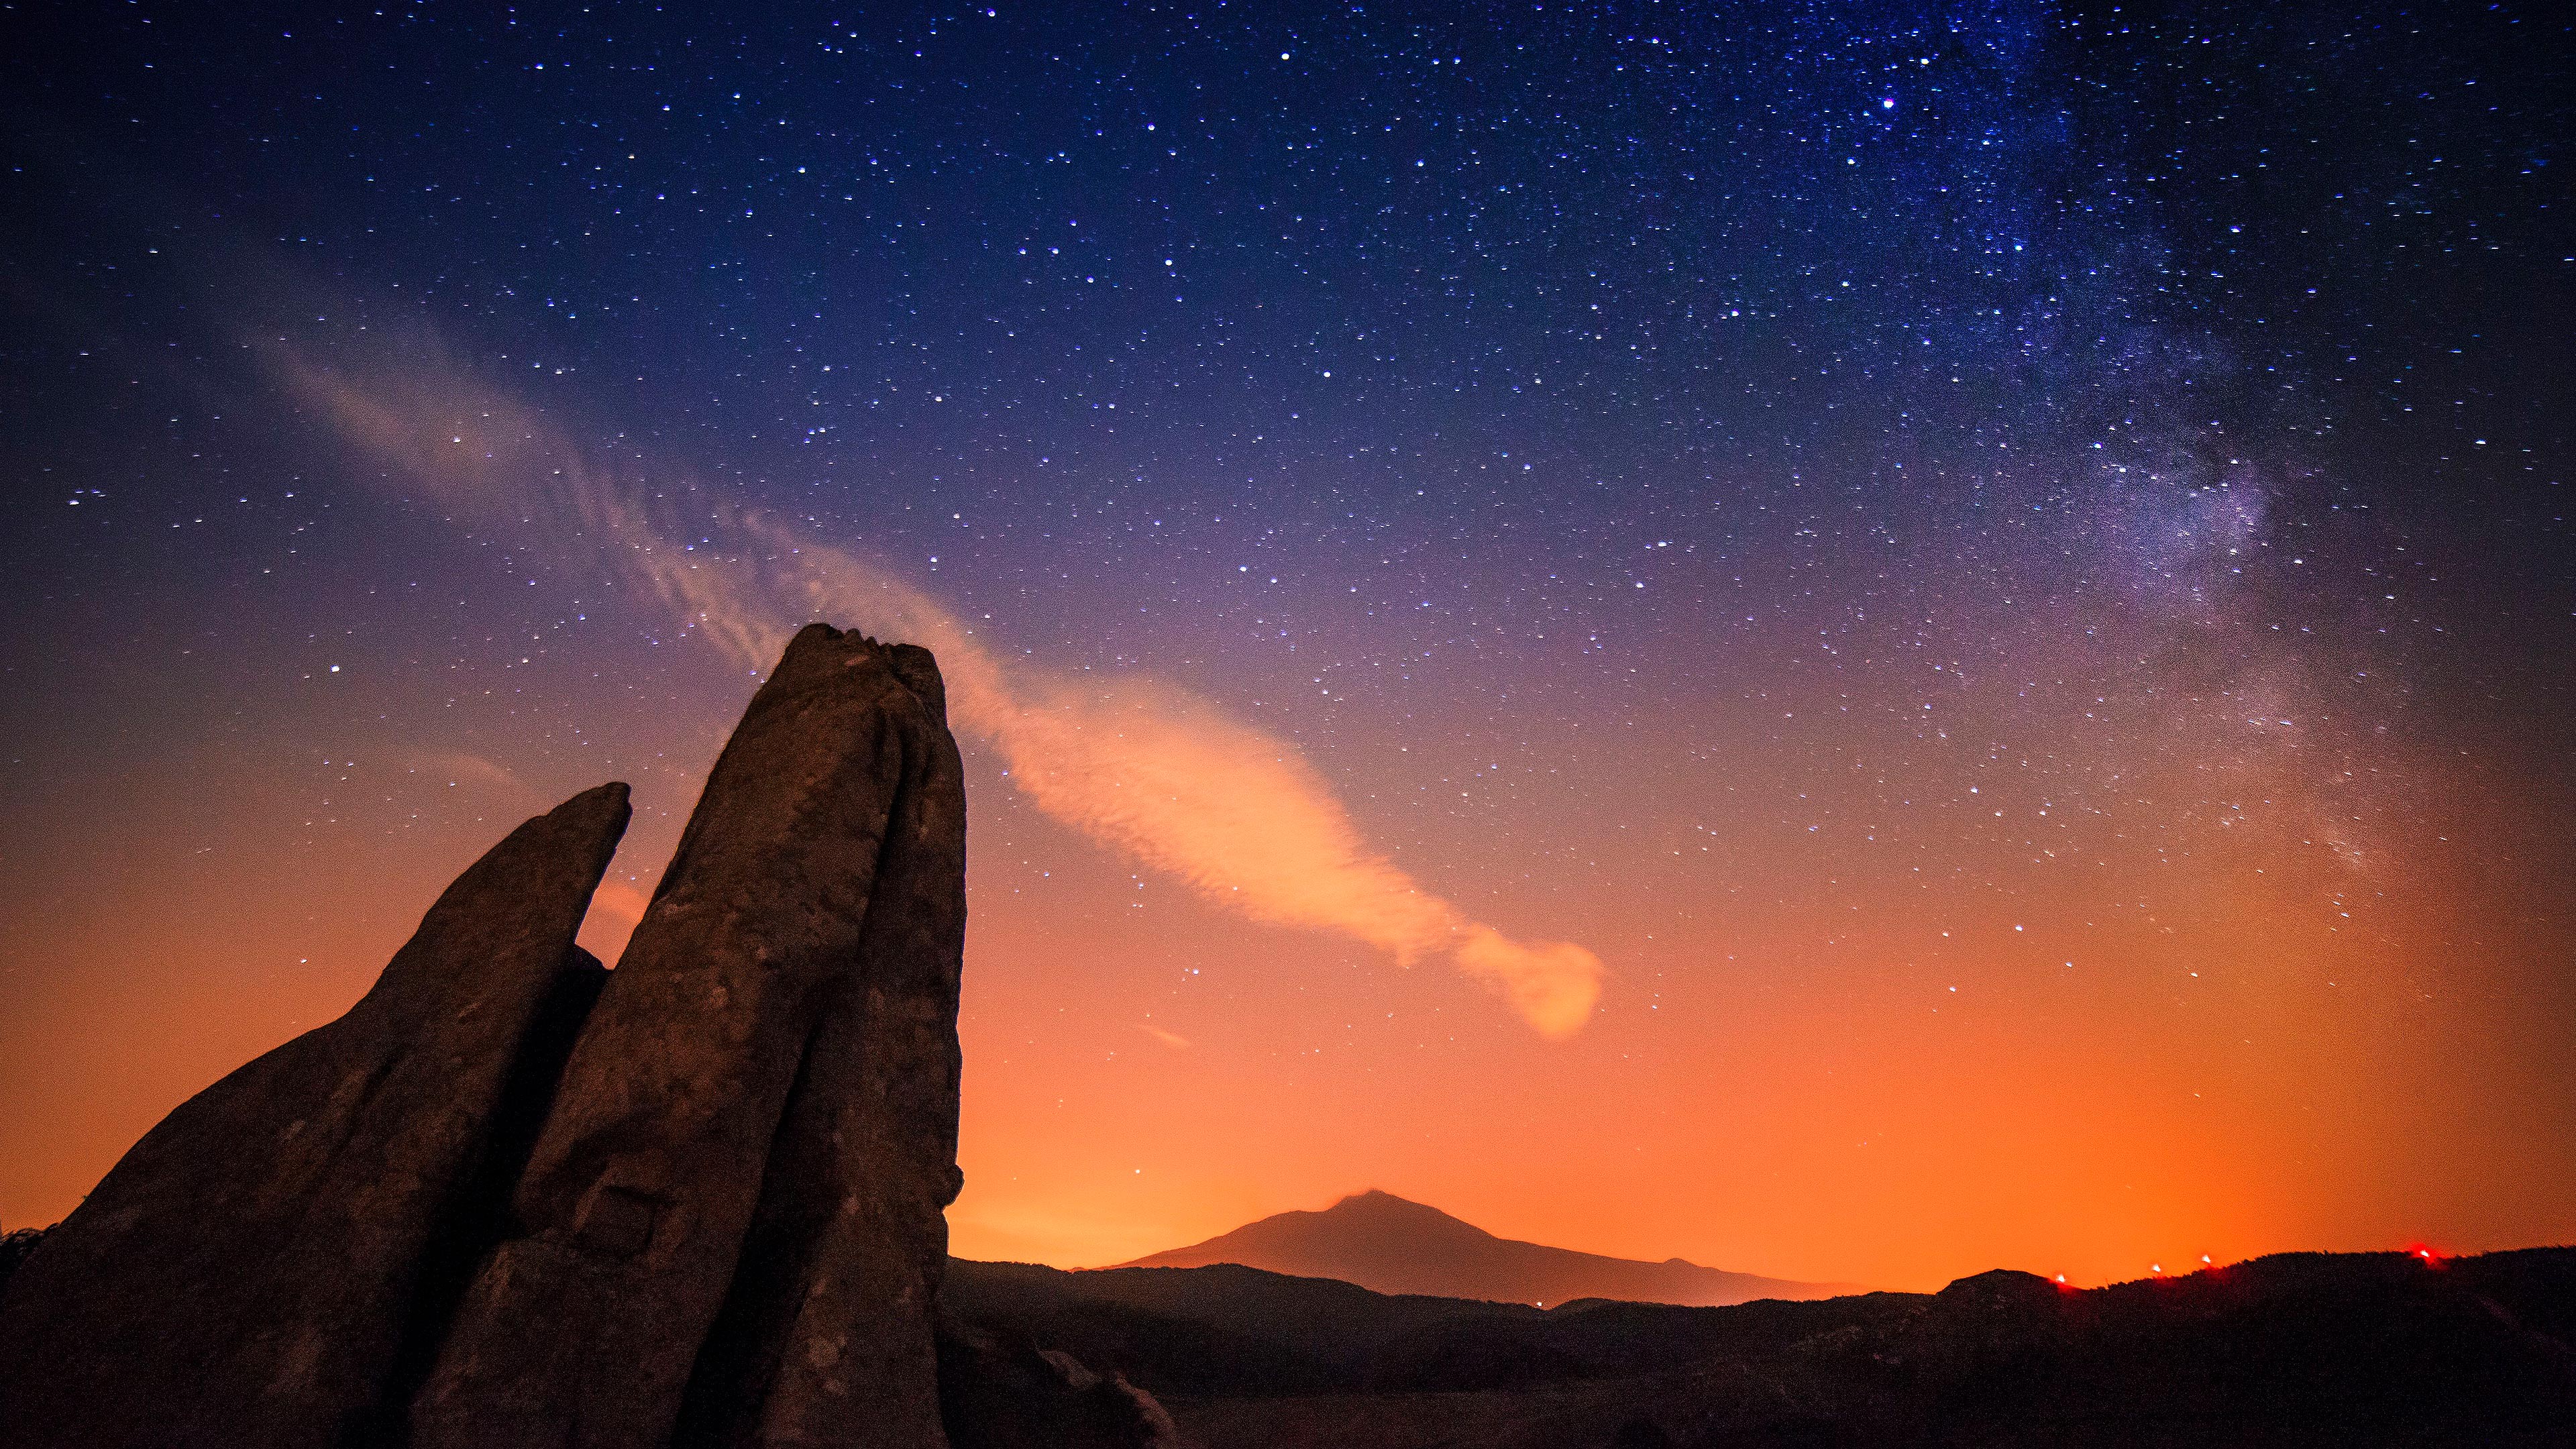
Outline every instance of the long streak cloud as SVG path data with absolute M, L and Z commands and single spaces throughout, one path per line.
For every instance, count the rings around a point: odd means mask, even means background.
M 815 543 L 775 518 L 690 497 L 690 538 L 704 538 L 713 511 L 725 548 L 684 547 L 675 524 L 643 490 L 620 484 L 534 409 L 476 387 L 445 369 L 407 370 L 399 386 L 369 387 L 287 354 L 272 354 L 289 386 L 336 430 L 451 510 L 482 523 L 514 521 L 552 531 L 651 595 L 750 669 L 766 668 L 796 628 L 817 617 L 930 647 L 943 665 L 953 722 L 997 751 L 1013 783 L 1042 812 L 1116 852 L 1179 879 L 1201 896 L 1255 920 L 1347 934 L 1408 964 L 1437 957 L 1499 992 L 1535 1030 L 1555 1038 L 1579 1031 L 1598 1000 L 1603 967 L 1596 954 L 1574 943 L 1516 941 L 1427 890 L 1370 846 L 1325 781 L 1290 743 L 1235 718 L 1209 700 L 1166 682 L 1136 677 L 1105 684 L 998 659 L 963 622 L 919 592 L 841 549 Z

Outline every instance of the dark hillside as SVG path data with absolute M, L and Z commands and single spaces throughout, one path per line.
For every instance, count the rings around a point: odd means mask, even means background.
M 2576 1444 L 2576 1249 L 2550 1248 L 2438 1261 L 2398 1254 L 2286 1254 L 2179 1277 L 2074 1291 L 2029 1274 L 1990 1271 L 1931 1294 L 1889 1294 L 1704 1308 L 1584 1300 L 1554 1308 L 1372 1294 L 1348 1284 L 1227 1267 L 1078 1271 L 957 1262 L 949 1275 L 951 1309 L 1120 1372 L 1163 1400 L 1204 1449 L 1417 1449 L 1464 1444 L 1510 1449 L 1927 1444 L 2118 1445 Z

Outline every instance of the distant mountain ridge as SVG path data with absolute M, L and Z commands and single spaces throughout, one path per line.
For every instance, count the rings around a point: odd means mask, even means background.
M 1870 1291 L 1857 1285 L 1797 1282 L 1723 1270 L 1672 1258 L 1660 1263 L 1611 1257 L 1498 1237 L 1444 1212 L 1373 1189 L 1344 1198 L 1326 1210 L 1282 1212 L 1206 1241 L 1137 1259 L 1118 1267 L 1196 1267 L 1230 1263 L 1293 1276 L 1338 1279 L 1384 1294 L 1421 1295 L 1548 1306 L 1585 1298 L 1709 1307 L 1766 1299 L 1812 1300 Z
M 952 1259 L 940 1290 L 941 1309 L 964 1327 L 1117 1377 L 1168 1406 L 1185 1442 L 1207 1449 L 1841 1449 L 1863 1445 L 2073 1445 L 2117 1449 L 2319 1449 L 2326 1445 L 2563 1446 L 2576 1419 L 2576 1248 L 2540 1248 L 2453 1259 L 2396 1253 L 2290 1253 L 2088 1290 L 2009 1270 L 1977 1274 L 1931 1294 L 1879 1292 L 1824 1300 L 1697 1307 L 1591 1300 L 1557 1305 L 1380 1295 L 1350 1283 L 1229 1265 L 1068 1270 Z

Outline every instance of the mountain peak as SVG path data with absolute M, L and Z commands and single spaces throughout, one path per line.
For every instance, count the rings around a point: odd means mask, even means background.
M 1431 1206 L 1373 1188 L 1346 1196 L 1320 1212 L 1281 1214 L 1263 1223 L 1299 1219 L 1349 1242 L 1373 1240 L 1405 1244 L 1405 1251 L 1417 1254 L 1433 1251 L 1436 1244 L 1441 1250 L 1455 1251 L 1468 1244 L 1499 1241 L 1486 1231 Z M 1248 1232 L 1263 1225 L 1257 1222 L 1238 1232 Z
M 1450 1224 L 1483 1234 L 1482 1230 L 1434 1207 L 1374 1188 L 1344 1196 L 1317 1216 L 1336 1215 L 1350 1218 L 1399 1219 Z
M 1228 1263 L 1302 1277 L 1338 1279 L 1380 1292 L 1555 1305 L 1579 1297 L 1702 1305 L 1733 1303 L 1756 1298 L 1814 1298 L 1845 1290 L 1843 1286 L 1796 1283 L 1703 1267 L 1678 1258 L 1655 1262 L 1615 1258 L 1502 1238 L 1431 1206 L 1373 1188 L 1344 1196 L 1326 1209 L 1282 1212 L 1203 1242 L 1135 1260 L 1121 1267 L 1194 1267 Z

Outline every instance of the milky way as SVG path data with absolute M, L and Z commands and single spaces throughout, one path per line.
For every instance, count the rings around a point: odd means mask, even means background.
M 6 581 L 0 843 L 0 1224 L 49 1221 L 187 1092 L 354 999 L 442 882 L 515 819 L 602 778 L 632 779 L 640 815 L 585 938 L 614 951 L 765 656 L 803 613 L 931 639 L 964 676 L 973 835 L 961 1253 L 1117 1260 L 1374 1184 L 1517 1236 L 1791 1276 L 1916 1286 L 2007 1263 L 2095 1281 L 2209 1251 L 2556 1242 L 2576 1233 L 2576 965 L 2567 936 L 2576 558 L 2563 515 L 2575 316 L 2567 22 L 2541 9 L 1548 5 L 764 10 L 726 23 L 613 5 L 541 22 L 417 5 L 253 23 L 187 6 L 41 6 L 6 16 Z

